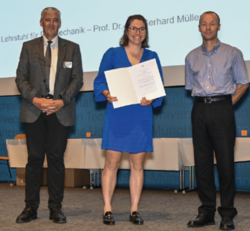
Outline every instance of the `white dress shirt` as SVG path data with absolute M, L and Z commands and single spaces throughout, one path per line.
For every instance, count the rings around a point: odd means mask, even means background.
M 49 89 L 49 94 L 54 95 L 54 89 L 56 74 L 57 67 L 58 55 L 58 36 L 57 36 L 51 40 L 52 42 L 50 46 L 51 46 L 51 65 L 50 72 Z M 44 47 L 44 56 L 45 56 L 48 44 L 48 39 L 44 36 L 43 35 Z

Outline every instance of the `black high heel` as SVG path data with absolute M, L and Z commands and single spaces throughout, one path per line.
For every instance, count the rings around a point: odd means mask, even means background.
M 133 215 L 130 215 L 129 220 L 135 224 L 139 225 L 143 225 L 144 222 L 137 211 L 135 211 L 131 214 Z
M 114 214 L 110 211 L 107 211 L 103 216 L 103 223 L 107 225 L 115 225 L 115 221 L 113 215 Z

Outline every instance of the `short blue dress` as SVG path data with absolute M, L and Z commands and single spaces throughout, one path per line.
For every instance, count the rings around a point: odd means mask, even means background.
M 152 107 L 159 107 L 162 103 L 163 97 L 157 99 L 149 106 L 142 106 L 139 104 L 131 105 L 115 109 L 113 108 L 113 104 L 107 103 L 107 107 L 106 112 L 103 129 L 102 149 L 133 153 L 148 152 L 153 152 L 153 146 L 152 138 L 153 132 L 153 118 Z M 124 47 L 109 48 L 104 55 L 101 62 L 98 74 L 94 81 L 94 86 L 95 100 L 98 102 L 108 100 L 102 94 L 103 90 L 108 90 L 108 87 L 105 76 L 104 71 L 120 68 L 130 67 L 131 65 Z M 152 59 L 156 59 L 160 74 L 163 82 L 163 78 L 161 66 L 157 53 L 144 48 L 144 51 L 140 63 Z

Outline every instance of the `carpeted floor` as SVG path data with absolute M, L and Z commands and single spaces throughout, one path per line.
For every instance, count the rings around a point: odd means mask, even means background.
M 130 195 L 128 190 L 124 189 L 116 190 L 113 199 L 113 211 L 116 222 L 116 226 L 107 226 L 102 223 L 103 203 L 101 189 L 87 190 L 80 188 L 65 188 L 65 198 L 63 204 L 64 213 L 67 217 L 67 224 L 56 224 L 49 220 L 49 211 L 47 208 L 47 199 L 48 201 L 47 187 L 41 187 L 41 203 L 38 212 L 38 219 L 28 223 L 22 224 L 16 224 L 15 219 L 20 214 L 24 207 L 24 198 L 25 188 L 21 186 L 10 187 L 8 183 L 0 183 L 0 231 L 10 231 L 14 230 L 27 231 L 67 230 L 72 231 L 84 230 L 97 231 L 108 230 L 112 231 L 117 230 L 121 231 L 126 230 L 151 230 L 156 231 L 160 230 L 169 231 L 180 231 L 191 230 L 208 231 L 219 230 L 220 217 L 217 212 L 215 218 L 216 222 L 216 226 L 209 226 L 201 228 L 187 228 L 186 223 L 191 219 L 195 218 L 197 214 L 197 208 L 200 204 L 196 191 L 184 195 L 180 193 L 175 194 L 171 191 L 154 191 L 144 190 L 142 194 L 139 211 L 145 222 L 143 226 L 137 226 L 130 223 L 128 219 L 130 208 Z M 238 214 L 234 220 L 237 231 L 246 231 L 250 230 L 250 193 L 237 193 L 235 199 L 235 206 L 238 210 Z M 217 198 L 219 203 L 219 194 Z

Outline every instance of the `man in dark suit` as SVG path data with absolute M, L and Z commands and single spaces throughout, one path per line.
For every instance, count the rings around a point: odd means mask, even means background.
M 25 200 L 26 206 L 22 213 L 17 217 L 16 222 L 19 223 L 27 222 L 37 218 L 37 211 L 39 204 L 39 194 L 42 176 L 44 158 L 46 153 L 48 165 L 48 187 L 49 197 L 48 206 L 50 210 L 50 219 L 57 223 L 66 223 L 66 218 L 61 210 L 64 190 L 64 178 L 65 168 L 63 159 L 70 127 L 75 123 L 75 96 L 79 91 L 83 84 L 83 74 L 80 50 L 79 45 L 58 37 L 58 31 L 61 25 L 60 11 L 55 8 L 50 7 L 44 9 L 41 14 L 40 24 L 43 29 L 43 36 L 24 43 L 23 46 L 17 71 L 16 83 L 22 97 L 22 102 L 20 116 L 20 121 L 23 122 L 27 139 L 28 158 L 28 162 L 26 166 L 26 195 Z

